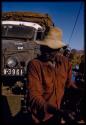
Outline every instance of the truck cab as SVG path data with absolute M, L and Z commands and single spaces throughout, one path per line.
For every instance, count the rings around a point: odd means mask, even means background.
M 3 60 L 2 65 L 2 74 L 5 76 L 20 76 L 24 75 L 28 62 L 33 58 L 35 58 L 39 52 L 37 52 L 37 46 L 34 41 L 38 39 L 43 39 L 44 32 L 44 28 L 38 24 L 36 23 L 31 22 L 15 21 L 2 21 L 2 55 L 3 53 L 2 59 L 3 57 L 2 62 Z
M 34 13 L 30 12 L 3 12 L 2 15 L 1 23 L 2 37 L 1 42 L 2 46 L 1 51 L 2 51 L 1 62 L 1 69 L 2 81 L 3 85 L 9 86 L 12 87 L 18 82 L 20 82 L 24 84 L 26 78 L 27 72 L 27 66 L 30 60 L 37 57 L 39 54 L 40 56 L 40 45 L 37 45 L 35 41 L 38 40 L 43 40 L 46 36 L 51 26 L 52 28 L 53 24 L 50 18 L 47 14 Z

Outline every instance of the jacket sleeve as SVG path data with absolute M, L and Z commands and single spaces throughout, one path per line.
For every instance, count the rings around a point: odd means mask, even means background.
M 66 87 L 68 87 L 69 88 L 72 84 L 72 66 L 70 62 L 68 62 L 68 67 L 67 76 Z
M 42 119 L 44 117 L 45 113 L 46 102 L 45 101 L 43 97 L 43 91 L 42 84 L 40 76 L 41 73 L 40 70 L 39 66 L 36 62 L 36 64 L 32 62 L 30 62 L 28 66 L 28 81 L 27 85 L 28 93 L 28 98 L 29 106 L 31 110 L 31 111 L 34 115 L 40 119 Z

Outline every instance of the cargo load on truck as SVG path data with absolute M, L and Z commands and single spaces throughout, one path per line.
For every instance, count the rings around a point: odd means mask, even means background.
M 19 21 L 32 22 L 40 24 L 40 25 L 45 27 L 47 32 L 51 26 L 52 27 L 54 25 L 49 15 L 48 14 L 44 14 L 29 12 L 3 12 L 2 15 L 2 20 L 8 20 L 13 21 L 11 20 Z

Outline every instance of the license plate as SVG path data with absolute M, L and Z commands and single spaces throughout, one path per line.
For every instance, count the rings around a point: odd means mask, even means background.
M 24 73 L 23 69 L 15 69 L 5 68 L 3 72 L 4 75 L 8 75 L 17 76 L 22 76 Z

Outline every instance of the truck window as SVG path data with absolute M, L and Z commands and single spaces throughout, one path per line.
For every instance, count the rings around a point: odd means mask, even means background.
M 37 34 L 36 40 L 43 40 L 45 35 L 43 30 L 39 30 L 38 29 Z
M 21 38 L 27 38 L 31 40 L 34 38 L 35 29 L 33 27 L 18 25 L 9 25 L 5 24 L 7 25 L 2 25 L 2 37 L 8 37 Z

